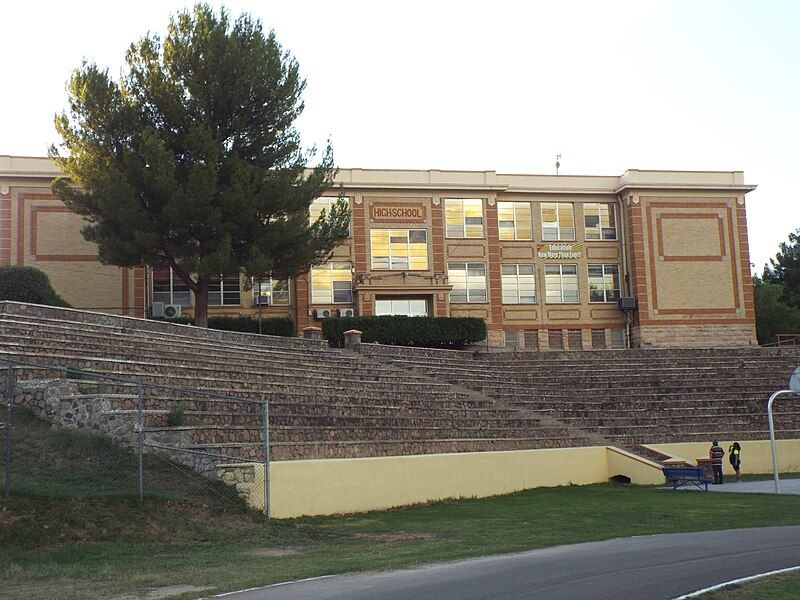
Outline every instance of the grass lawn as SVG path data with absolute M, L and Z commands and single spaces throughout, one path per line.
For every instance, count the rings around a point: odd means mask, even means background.
M 187 598 L 285 580 L 347 571 L 397 568 L 422 563 L 633 535 L 800 523 L 800 496 L 717 494 L 683 494 L 651 487 L 601 485 L 539 489 L 487 499 L 453 500 L 400 509 L 357 515 L 278 520 L 265 524 L 261 515 L 246 509 L 224 486 L 207 486 L 183 470 L 151 455 L 146 462 L 148 497 L 140 504 L 130 484 L 131 451 L 81 434 L 53 430 L 34 418 L 16 420 L 16 450 L 12 473 L 15 493 L 0 502 L 0 598 L 59 598 L 111 597 L 169 586 L 190 585 L 207 589 L 183 594 Z
M 800 572 L 794 572 L 789 574 L 771 577 L 725 588 L 717 591 L 708 593 L 699 597 L 703 600 L 785 600 L 793 598 L 800 598 Z

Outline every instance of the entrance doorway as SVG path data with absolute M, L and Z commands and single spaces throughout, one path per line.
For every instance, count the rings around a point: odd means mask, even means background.
M 428 306 L 428 299 L 424 298 L 376 298 L 375 303 L 375 316 L 386 315 L 425 316 L 429 315 Z

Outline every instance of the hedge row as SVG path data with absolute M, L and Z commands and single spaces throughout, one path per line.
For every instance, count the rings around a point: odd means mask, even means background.
M 39 269 L 27 266 L 1 266 L 0 271 L 0 300 L 6 300 L 69 308 L 71 307 L 53 288 L 47 275 Z
M 431 348 L 459 348 L 485 340 L 487 336 L 486 322 L 482 319 L 473 317 L 414 317 L 395 315 L 379 316 L 333 317 L 322 320 L 323 335 L 332 347 L 341 347 L 344 342 L 344 332 L 351 329 L 361 330 L 363 343 L 377 342 L 382 344 L 424 347 Z
M 293 337 L 295 333 L 295 325 L 290 317 L 262 317 L 259 331 L 259 319 L 246 316 L 208 316 L 208 328 L 219 330 L 289 337 Z M 168 319 L 169 322 L 194 325 L 193 319 L 183 316 L 175 319 Z

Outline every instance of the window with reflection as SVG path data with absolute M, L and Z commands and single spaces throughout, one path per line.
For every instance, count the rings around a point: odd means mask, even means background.
M 241 279 L 239 273 L 232 275 L 220 275 L 212 278 L 209 286 L 208 301 L 209 306 L 237 306 L 241 304 Z
M 312 304 L 327 304 L 352 303 L 352 279 L 351 266 L 349 262 L 330 262 L 323 265 L 312 267 L 311 272 L 311 290 Z
M 371 264 L 373 270 L 428 270 L 428 263 L 427 231 L 423 229 L 400 229 L 396 230 L 382 229 L 372 229 L 370 233 L 371 249 Z
M 152 297 L 154 302 L 162 302 L 168 305 L 190 306 L 191 302 L 190 297 L 190 291 L 188 287 L 173 271 L 171 267 L 152 268 Z
M 428 304 L 426 299 L 422 298 L 417 298 L 401 299 L 376 299 L 375 304 L 375 316 L 388 315 L 423 316 L 428 316 Z
M 253 279 L 253 301 L 254 305 L 280 306 L 289 306 L 290 302 L 290 296 L 289 281 L 274 279 L 270 277 Z
M 546 202 L 541 204 L 542 237 L 543 241 L 554 241 L 563 240 L 570 241 L 575 240 L 574 207 L 572 203 L 556 202 Z
M 579 291 L 577 269 L 577 264 L 547 264 L 545 267 L 545 290 L 547 303 L 575 303 L 579 302 Z
M 499 240 L 532 240 L 532 229 L 531 206 L 530 202 L 497 202 Z
M 486 267 L 485 263 L 470 263 L 458 262 L 456 263 L 448 263 L 448 279 L 452 287 L 450 294 L 450 303 L 458 303 L 488 302 L 486 274 Z
M 617 240 L 617 235 L 615 205 L 604 203 L 589 203 L 583 205 L 584 216 L 585 236 L 585 240 Z
M 535 284 L 535 266 L 532 264 L 502 264 L 502 296 L 504 304 L 531 304 L 536 303 Z
M 337 203 L 340 198 L 337 196 L 322 196 L 313 201 L 309 208 L 309 223 L 312 224 L 316 222 L 321 216 L 324 210 L 326 216 L 329 216 L 331 211 L 331 207 Z M 348 225 L 348 236 L 350 233 L 350 229 Z M 343 198 L 346 203 L 348 198 Z
M 478 198 L 446 198 L 445 202 L 446 224 L 446 238 L 484 238 L 483 200 Z
M 620 273 L 619 266 L 615 264 L 588 264 L 588 271 L 589 297 L 590 302 L 616 302 L 620 296 Z

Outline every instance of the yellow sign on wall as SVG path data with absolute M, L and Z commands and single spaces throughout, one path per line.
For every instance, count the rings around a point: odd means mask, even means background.
M 426 217 L 425 205 L 416 203 L 412 204 L 408 203 L 391 203 L 375 202 L 370 205 L 370 220 L 374 222 L 409 222 L 420 223 L 425 221 Z
M 554 242 L 550 243 L 537 244 L 537 258 L 547 260 L 573 260 L 583 258 L 583 246 L 581 243 L 559 242 Z

